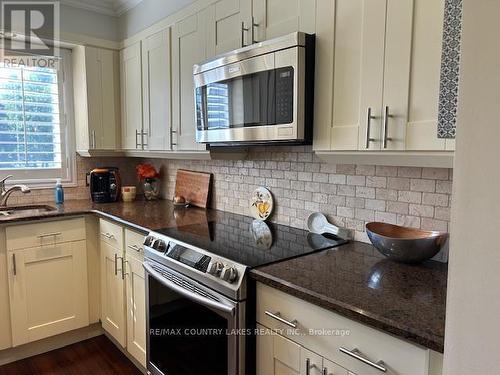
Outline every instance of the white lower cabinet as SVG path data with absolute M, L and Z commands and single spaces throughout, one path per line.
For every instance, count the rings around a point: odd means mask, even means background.
M 21 225 L 7 228 L 6 232 L 7 244 L 7 258 L 11 324 L 12 332 L 12 345 L 16 346 L 62 333 L 89 325 L 89 315 L 86 244 L 85 237 L 85 224 L 83 219 L 61 222 L 59 232 L 50 232 L 34 235 L 45 228 L 53 226 L 57 222 Z M 40 246 L 10 250 L 9 244 L 20 243 L 25 239 L 30 242 L 31 238 L 37 238 Z M 74 241 L 64 242 L 59 240 L 68 237 L 76 237 Z M 26 234 L 24 239 L 16 236 L 20 229 Z M 77 233 L 84 237 L 78 239 Z
M 123 249 L 117 249 L 102 240 L 100 244 L 101 256 L 101 320 L 102 326 L 121 346 L 126 347 L 126 324 L 124 278 L 122 277 L 123 253 Z
M 274 333 L 263 336 L 259 335 L 257 341 L 257 367 L 261 370 L 258 375 L 303 374 L 306 367 L 305 361 L 310 358 L 311 365 L 319 366 L 321 356 L 321 374 L 336 374 L 378 375 L 383 372 L 375 366 L 380 366 L 386 369 L 386 375 L 438 375 L 436 361 L 440 361 L 442 357 L 427 349 L 407 342 L 366 326 L 262 284 L 257 285 L 257 323 Z M 295 321 L 297 329 L 293 330 L 277 318 L 273 318 L 273 314 L 289 322 Z M 317 367 L 311 367 L 309 373 L 314 375 Z
M 101 218 L 100 223 L 101 249 L 101 320 L 103 328 L 133 357 L 145 368 L 146 362 L 146 319 L 144 270 L 142 266 L 143 260 L 142 244 L 144 235 L 130 230 Z
M 127 350 L 142 366 L 146 367 L 146 317 L 145 294 L 145 273 L 142 265 L 143 261 L 142 245 L 143 235 L 126 229 L 125 232 L 126 254 L 126 272 L 125 276 L 126 286 L 127 312 L 126 316 L 127 322 Z

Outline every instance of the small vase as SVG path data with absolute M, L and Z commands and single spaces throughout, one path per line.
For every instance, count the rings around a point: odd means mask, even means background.
M 160 183 L 158 179 L 152 178 L 148 178 L 143 181 L 143 191 L 145 199 L 149 201 L 159 199 L 160 191 Z

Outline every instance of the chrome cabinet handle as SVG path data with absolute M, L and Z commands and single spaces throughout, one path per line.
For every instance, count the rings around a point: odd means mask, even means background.
M 141 135 L 141 144 L 143 149 L 145 148 L 143 147 L 148 147 L 148 144 L 144 142 L 145 137 L 147 139 L 148 132 L 143 130 L 142 129 L 140 133 Z
M 96 143 L 95 130 L 92 130 L 91 134 L 92 140 L 92 148 L 95 149 L 96 147 Z
M 280 312 L 278 312 L 272 313 L 266 310 L 265 313 L 268 316 L 292 328 L 297 328 L 297 320 L 295 320 L 289 321 L 281 317 L 281 316 Z
M 350 350 L 340 346 L 339 350 L 340 352 L 356 359 L 382 372 L 387 372 L 387 368 L 383 366 L 385 365 L 383 361 L 374 362 L 362 356 L 361 352 L 356 348 Z
M 135 148 L 138 149 L 140 145 L 142 147 L 141 143 L 139 141 L 138 143 L 138 138 L 140 134 L 138 130 L 136 128 L 135 133 L 135 144 L 136 142 Z
M 328 375 L 328 369 L 325 367 L 324 366 L 322 373 L 322 375 Z
M 384 112 L 384 129 L 383 148 L 386 149 L 387 147 L 387 143 L 388 141 L 392 141 L 392 138 L 388 138 L 388 122 L 390 117 L 392 117 L 389 112 L 389 106 L 386 106 Z
M 117 265 L 117 260 L 118 256 L 115 252 L 114 257 L 114 273 L 116 277 L 118 272 Z
M 371 124 L 371 120 L 376 118 L 376 117 L 372 115 L 372 111 L 371 107 L 368 107 L 367 112 L 367 116 L 366 135 L 366 149 L 368 149 L 370 145 L 370 142 L 374 142 L 375 140 L 374 138 L 370 138 L 370 132 Z
M 306 375 L 310 375 L 310 370 L 317 367 L 316 366 L 315 364 L 311 364 L 310 358 L 307 358 L 306 361 Z
M 125 272 L 125 265 L 129 262 L 125 260 L 124 257 L 120 257 L 121 259 L 121 274 L 122 280 L 124 280 L 126 275 L 128 275 L 129 274 Z
M 134 251 L 140 252 L 141 250 L 141 248 L 139 246 L 135 245 L 129 245 L 126 247 L 132 250 L 136 250 Z
M 106 238 L 109 239 L 115 239 L 115 236 L 114 235 L 107 232 L 106 233 L 102 232 L 101 231 L 101 235 Z
M 13 255 L 12 253 L 13 269 L 13 275 L 16 276 L 17 274 L 16 257 L 15 252 Z
M 254 44 L 259 42 L 259 41 L 255 39 L 255 28 L 260 26 L 259 25 L 258 23 L 255 23 L 255 17 L 252 17 L 252 33 L 251 31 L 252 43 Z
M 52 232 L 54 233 L 41 234 L 36 237 L 42 239 L 48 237 L 53 237 L 58 236 L 63 234 L 60 232 Z
M 244 23 L 242 20 L 241 25 L 241 47 L 246 47 L 244 40 L 244 33 L 249 31 L 249 28 L 246 28 Z

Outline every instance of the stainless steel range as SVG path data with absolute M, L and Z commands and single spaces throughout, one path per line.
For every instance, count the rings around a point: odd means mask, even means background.
M 156 375 L 237 375 L 252 374 L 254 360 L 248 360 L 253 354 L 252 328 L 255 324 L 253 291 L 247 275 L 250 268 L 341 245 L 347 241 L 307 233 L 303 230 L 269 224 L 273 242 L 264 247 L 251 231 L 252 219 L 244 216 L 220 212 L 216 217 L 198 224 L 182 225 L 149 233 L 144 242 L 145 254 L 147 325 L 147 372 Z

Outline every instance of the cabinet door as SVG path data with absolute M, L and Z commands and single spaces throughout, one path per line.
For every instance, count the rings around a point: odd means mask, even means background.
M 353 150 L 380 149 L 381 112 L 383 84 L 384 48 L 386 0 L 336 0 L 330 5 L 334 7 L 334 25 L 332 45 L 334 46 L 333 63 L 333 104 L 331 136 L 331 150 Z M 325 91 L 327 87 L 323 86 Z
M 312 34 L 315 33 L 316 19 L 316 4 L 317 0 L 253 0 L 253 12 L 255 24 L 255 28 L 254 32 L 256 41 L 262 41 L 291 33 L 297 31 L 301 31 Z
M 11 252 L 8 254 L 10 303 L 12 322 L 12 334 L 14 346 L 23 344 L 89 325 L 86 243 L 82 240 L 62 244 L 50 245 Z
M 146 318 L 145 295 L 145 285 L 144 270 L 142 266 L 142 262 L 133 257 L 127 257 L 126 291 L 127 305 L 127 351 L 145 367 L 146 365 Z
M 142 131 L 142 122 L 143 118 L 142 109 L 142 78 L 141 55 L 141 44 L 139 42 L 124 49 L 120 52 L 121 76 L 121 92 L 122 114 L 122 149 L 141 149 L 143 136 Z
M 335 363 L 323 358 L 323 375 L 355 375 L 347 370 L 340 366 Z
M 121 345 L 126 347 L 126 316 L 124 279 L 122 273 L 122 264 L 123 251 L 116 249 L 108 244 L 101 240 L 100 244 L 101 254 L 101 320 L 103 328 Z
M 172 94 L 173 106 L 173 134 L 172 145 L 174 150 L 186 150 L 190 151 L 207 149 L 204 145 L 196 143 L 195 137 L 196 131 L 196 126 L 194 96 L 193 65 L 204 60 L 206 56 L 206 35 L 208 10 L 206 9 L 179 22 L 174 25 L 172 40 L 173 45 L 172 50 L 173 90 Z
M 252 43 L 250 26 L 251 22 L 251 0 L 221 0 L 212 4 L 209 9 L 209 18 L 207 24 L 208 28 L 207 32 L 208 42 L 207 58 L 213 56 L 239 48 Z
M 144 111 L 143 122 L 144 135 L 148 141 L 144 148 L 150 150 L 170 150 L 171 114 L 171 80 L 170 27 L 145 39 L 142 43 L 143 91 L 143 107 Z
M 257 373 L 269 375 L 322 375 L 322 357 L 281 336 L 275 334 L 257 335 Z M 264 326 L 257 325 L 260 330 L 264 329 Z M 309 372 L 306 371 L 309 367 Z
M 120 113 L 119 96 L 119 73 L 118 53 L 114 51 L 91 47 L 85 47 L 85 54 L 87 85 L 88 112 L 90 149 L 103 149 L 116 150 L 118 142 L 118 134 Z
M 437 137 L 437 130 L 443 29 L 444 9 L 445 0 L 388 0 L 388 6 L 386 48 L 386 65 L 384 95 L 384 106 L 389 107 L 390 115 L 388 119 L 388 137 L 396 140 L 388 142 L 389 149 L 424 150 L 447 150 L 447 141 Z

